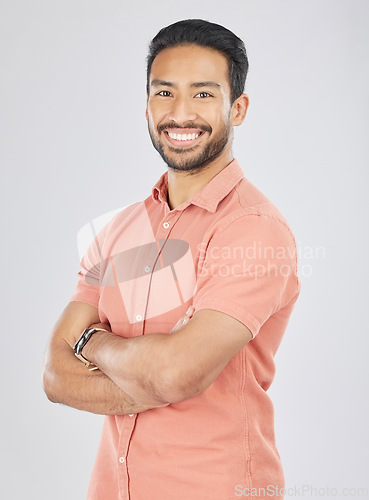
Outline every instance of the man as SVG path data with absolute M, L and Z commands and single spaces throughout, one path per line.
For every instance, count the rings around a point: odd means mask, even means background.
M 57 323 L 49 343 L 44 372 L 44 386 L 49 399 L 83 410 L 106 415 L 101 441 L 88 492 L 88 500 L 163 500 L 180 499 L 223 500 L 240 496 L 273 496 L 283 485 L 283 474 L 274 436 L 272 404 L 266 392 L 274 376 L 273 360 L 299 292 L 294 239 L 284 218 L 266 197 L 245 179 L 239 165 L 232 155 L 232 130 L 244 121 L 250 99 L 243 92 L 248 66 L 244 43 L 225 27 L 200 20 L 185 20 L 162 29 L 151 42 L 147 72 L 147 122 L 152 143 L 168 167 L 148 198 L 119 212 L 97 237 L 83 258 L 76 291 Z

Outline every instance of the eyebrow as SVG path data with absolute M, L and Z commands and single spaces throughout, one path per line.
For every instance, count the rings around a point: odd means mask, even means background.
M 191 87 L 199 88 L 202 87 L 209 87 L 220 88 L 221 86 L 221 85 L 215 82 L 211 81 L 207 81 L 203 82 L 196 82 L 191 84 Z
M 153 79 L 150 85 L 151 87 L 160 86 L 166 86 L 171 87 L 176 86 L 171 82 L 157 79 Z
M 196 88 L 207 87 L 219 88 L 222 86 L 221 85 L 215 82 L 211 81 L 205 81 L 203 82 L 195 82 L 190 85 L 190 87 Z M 174 87 L 178 86 L 175 83 L 163 80 L 155 79 L 151 82 L 150 86 L 152 87 L 161 86 Z

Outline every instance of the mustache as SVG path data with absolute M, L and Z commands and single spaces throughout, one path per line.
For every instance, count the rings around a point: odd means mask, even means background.
M 210 126 L 201 124 L 197 124 L 193 122 L 188 122 L 182 125 L 174 123 L 175 122 L 169 122 L 171 123 L 166 123 L 158 125 L 157 129 L 159 133 L 160 133 L 167 129 L 176 129 L 180 128 L 193 129 L 199 129 L 205 132 L 209 132 L 210 133 L 212 132 L 212 128 Z

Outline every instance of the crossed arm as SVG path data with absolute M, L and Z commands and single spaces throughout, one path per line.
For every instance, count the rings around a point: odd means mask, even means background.
M 83 330 L 92 325 L 109 329 L 108 325 L 99 325 L 99 317 L 97 308 L 82 302 L 70 302 L 55 326 L 48 346 L 43 375 L 44 389 L 49 399 L 78 409 L 101 414 L 118 414 L 135 413 L 181 401 L 201 393 L 214 381 L 229 361 L 253 337 L 247 327 L 232 317 L 214 310 L 199 310 L 188 323 L 178 331 L 170 335 L 157 333 L 127 339 L 108 332 L 96 332 L 83 349 L 83 355 L 100 369 L 91 372 L 74 356 L 73 346 Z

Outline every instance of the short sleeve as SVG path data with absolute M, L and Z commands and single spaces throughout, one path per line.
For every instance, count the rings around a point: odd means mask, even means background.
M 82 258 L 80 264 L 80 269 L 78 273 L 78 280 L 76 288 L 70 300 L 71 301 L 78 301 L 85 302 L 98 308 L 100 297 L 103 269 L 101 268 L 105 261 L 102 257 L 104 244 L 108 229 L 110 224 L 107 224 L 97 235 L 89 246 L 85 254 Z
M 195 310 L 206 309 L 214 309 L 232 316 L 247 326 L 255 338 L 264 323 L 277 311 L 289 303 L 299 293 L 299 281 L 297 275 L 297 251 L 293 236 L 287 225 L 277 218 L 267 215 L 253 215 L 244 215 L 225 225 L 213 235 L 203 253 L 193 304 Z

